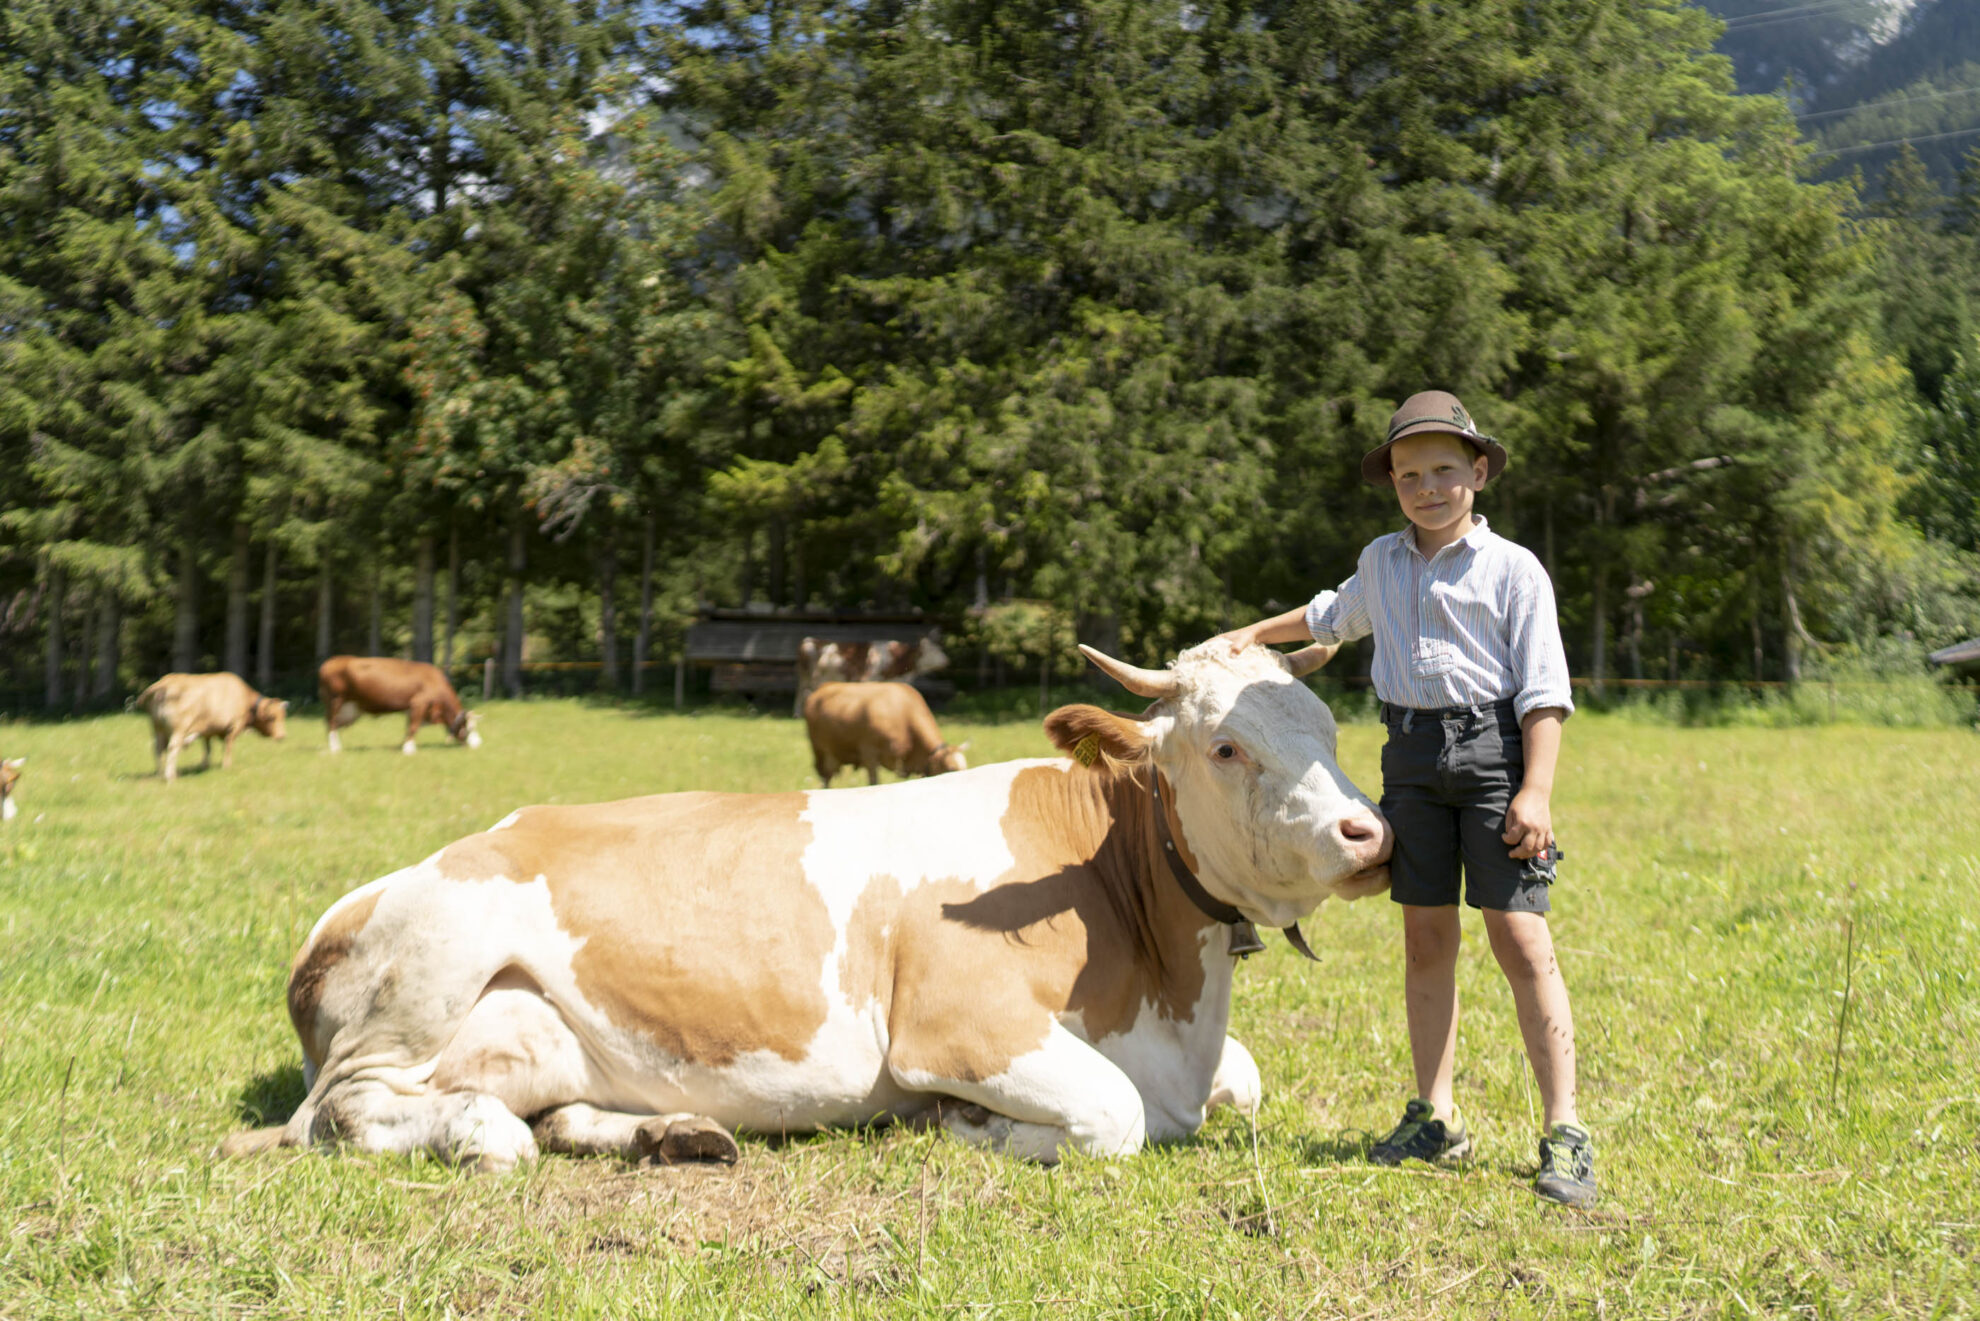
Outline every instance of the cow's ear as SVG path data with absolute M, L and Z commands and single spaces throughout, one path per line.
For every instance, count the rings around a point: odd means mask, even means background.
M 1101 752 L 1120 761 L 1137 761 L 1145 756 L 1149 741 L 1139 721 L 1081 703 L 1060 708 L 1047 715 L 1044 724 L 1045 732 L 1056 748 L 1086 765 L 1093 765 Z

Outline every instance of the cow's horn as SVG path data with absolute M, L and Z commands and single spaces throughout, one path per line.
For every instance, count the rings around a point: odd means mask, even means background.
M 1299 927 L 1298 922 L 1283 928 L 1283 933 L 1291 946 L 1308 960 L 1318 962 L 1318 958 L 1311 949 Z
M 1338 650 L 1338 646 L 1316 643 L 1282 656 L 1283 662 L 1293 676 L 1302 678 L 1324 666 Z
M 1135 695 L 1153 700 L 1167 699 L 1180 692 L 1180 679 L 1173 671 L 1143 669 L 1117 660 L 1088 645 L 1080 644 L 1078 650 L 1097 667 Z

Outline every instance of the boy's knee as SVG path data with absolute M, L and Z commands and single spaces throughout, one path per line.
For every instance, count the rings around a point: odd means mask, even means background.
M 1421 908 L 1405 907 L 1405 942 L 1406 956 L 1412 966 L 1434 966 L 1455 961 L 1461 944 L 1462 932 L 1455 907 Z
M 1525 967 L 1540 968 L 1552 963 L 1553 953 L 1550 930 L 1544 914 L 1529 912 L 1500 912 L 1485 910 L 1485 924 L 1495 957 L 1507 971 Z

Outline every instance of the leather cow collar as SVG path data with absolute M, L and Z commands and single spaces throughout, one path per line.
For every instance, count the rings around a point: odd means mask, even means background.
M 1230 954 L 1235 958 L 1244 958 L 1265 948 L 1254 925 L 1236 907 L 1218 900 L 1205 889 L 1183 861 L 1169 827 L 1159 788 L 1160 773 L 1150 764 L 1150 787 L 1156 831 L 1171 873 L 1183 892 L 1201 912 L 1230 928 Z M 1294 948 L 1309 960 L 1318 961 L 1296 922 L 1283 929 L 1283 933 Z

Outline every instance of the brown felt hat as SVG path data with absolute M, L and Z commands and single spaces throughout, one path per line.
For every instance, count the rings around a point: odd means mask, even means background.
M 1472 417 L 1454 394 L 1435 390 L 1417 393 L 1406 400 L 1391 417 L 1385 441 L 1365 454 L 1361 462 L 1361 472 L 1365 481 L 1375 485 L 1393 485 L 1389 452 L 1394 443 L 1408 437 L 1431 433 L 1452 434 L 1470 442 L 1487 458 L 1487 481 L 1495 478 L 1503 471 L 1508 459 L 1507 451 L 1500 442 L 1479 432 Z

